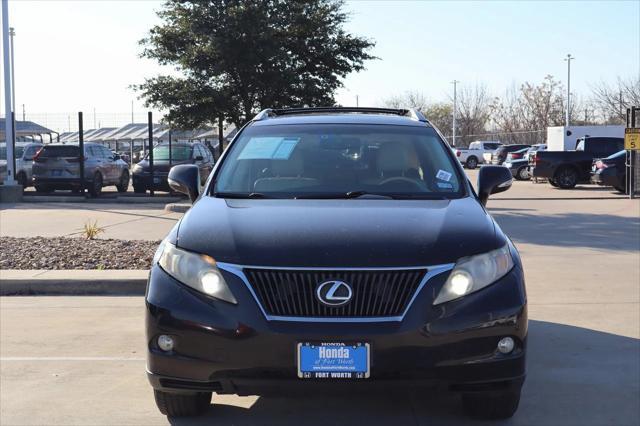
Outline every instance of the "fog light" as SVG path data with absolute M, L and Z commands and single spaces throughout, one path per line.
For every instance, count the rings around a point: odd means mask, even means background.
M 173 350 L 174 346 L 174 342 L 172 338 L 170 336 L 164 335 L 160 335 L 157 340 L 158 345 L 160 349 L 167 352 Z
M 507 354 L 513 351 L 515 345 L 514 340 L 510 337 L 506 337 L 501 339 L 498 343 L 497 348 L 499 352 L 503 354 Z

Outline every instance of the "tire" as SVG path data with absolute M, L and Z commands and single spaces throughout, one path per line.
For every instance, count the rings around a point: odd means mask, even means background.
M 558 185 L 553 179 L 549 179 L 548 181 L 550 185 L 557 188 L 558 186 Z
M 212 392 L 202 392 L 194 394 L 176 394 L 160 391 L 154 389 L 154 395 L 157 407 L 162 414 L 171 417 L 176 417 L 197 416 L 203 414 L 210 405 Z
M 621 187 L 615 186 L 614 189 L 617 189 L 615 190 L 622 194 L 626 194 L 626 189 L 623 187 Z
M 490 420 L 491 419 L 506 419 L 512 417 L 515 413 L 519 405 L 520 397 L 520 390 L 515 391 L 509 391 L 486 393 L 481 393 L 483 392 L 463 394 L 463 404 L 466 414 L 473 418 Z
M 23 189 L 27 187 L 27 178 L 25 173 L 21 172 L 19 173 L 18 173 L 16 177 L 17 183 L 23 187 Z
M 553 179 L 559 188 L 564 189 L 571 189 L 575 187 L 578 182 L 578 173 L 574 168 L 570 167 L 563 167 L 557 171 L 554 175 Z
M 102 192 L 103 180 L 102 175 L 98 172 L 96 172 L 93 177 L 93 179 L 89 188 L 89 193 L 94 197 L 98 197 L 101 193 Z
M 118 192 L 121 193 L 127 192 L 129 186 L 129 182 L 130 178 L 128 170 L 124 170 L 120 178 L 119 182 L 116 186 Z
M 471 157 L 468 157 L 465 164 L 468 169 L 474 169 L 477 167 L 478 163 L 478 159 L 474 156 L 469 156 Z
M 516 179 L 521 180 L 529 180 L 530 178 L 530 176 L 526 166 L 523 166 L 517 170 L 516 177 Z
M 36 192 L 43 193 L 49 193 L 53 192 L 53 190 L 50 186 L 44 185 L 35 185 L 35 188 Z
M 146 187 L 145 187 L 141 185 L 137 185 L 135 184 L 133 185 L 134 193 L 141 194 L 147 193 L 146 192 Z

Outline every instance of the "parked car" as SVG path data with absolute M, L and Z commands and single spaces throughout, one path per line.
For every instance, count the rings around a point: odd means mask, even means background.
M 534 153 L 540 151 L 546 151 L 547 149 L 547 145 L 545 144 L 533 144 L 535 145 L 531 145 L 530 149 L 528 150 L 523 158 L 528 161 L 531 156 Z
M 501 165 L 505 161 L 507 156 L 509 153 L 521 150 L 525 148 L 530 148 L 530 145 L 522 144 L 512 144 L 510 145 L 504 145 L 498 148 L 492 155 L 491 164 L 497 165 Z
M 212 170 L 214 165 L 214 159 L 210 150 L 204 145 L 198 142 L 193 143 L 177 142 L 173 142 L 171 148 L 170 152 L 168 143 L 162 143 L 153 147 L 153 182 L 150 171 L 149 158 L 148 154 L 132 168 L 134 193 L 144 193 L 153 187 L 154 190 L 167 191 L 171 190 L 166 179 L 170 169 L 173 165 L 186 164 L 193 164 L 197 165 L 200 173 L 201 182 L 204 183 Z
M 518 180 L 529 180 L 530 178 L 528 168 L 528 164 L 527 155 L 531 148 L 524 148 L 524 149 L 510 153 L 508 154 L 503 166 L 507 167 L 511 171 L 512 176 Z
M 626 158 L 626 151 L 622 150 L 605 158 L 593 160 L 591 175 L 591 182 L 603 186 L 610 186 L 614 188 L 619 192 L 626 193 L 626 179 L 627 175 Z
M 17 183 L 25 188 L 31 186 L 32 186 L 32 158 L 38 151 L 42 147 L 42 143 L 28 142 L 16 142 L 14 152 L 15 160 L 15 175 Z M 7 154 L 7 150 L 6 143 L 0 143 L 0 170 L 0 184 L 2 184 L 7 173 L 7 166 L 6 162 Z
M 579 138 L 575 151 L 552 151 L 536 152 L 529 160 L 529 169 L 532 176 L 538 178 L 546 178 L 552 186 L 568 189 L 575 187 L 579 183 L 589 183 L 591 176 L 591 167 L 594 159 L 606 157 L 623 149 L 624 138 L 597 137 Z
M 169 416 L 198 415 L 209 407 L 212 392 L 227 394 L 309 393 L 314 390 L 418 388 L 435 384 L 461 392 L 467 413 L 478 417 L 507 418 L 516 411 L 525 374 L 527 306 L 522 265 L 517 250 L 484 208 L 489 195 L 507 190 L 513 179 L 505 167 L 487 166 L 480 168 L 476 195 L 454 153 L 427 119 L 416 110 L 330 107 L 262 111 L 237 134 L 202 191 L 196 164 L 174 165 L 168 176 L 172 188 L 188 195 L 194 205 L 161 243 L 152 262 L 146 296 L 147 373 L 160 411 Z
M 36 191 L 46 193 L 62 189 L 70 189 L 77 192 L 81 189 L 80 170 L 80 149 L 78 144 L 46 144 L 33 158 L 33 178 Z M 84 143 L 84 174 L 85 186 L 91 195 L 99 196 L 104 186 L 116 185 L 118 192 L 127 192 L 130 178 L 128 165 L 123 161 L 108 148 L 97 143 Z
M 475 141 L 470 144 L 468 149 L 455 149 L 455 152 L 458 159 L 467 169 L 475 169 L 478 165 L 485 162 L 485 155 L 487 154 L 491 155 L 498 148 L 503 145 L 499 142 L 495 141 Z

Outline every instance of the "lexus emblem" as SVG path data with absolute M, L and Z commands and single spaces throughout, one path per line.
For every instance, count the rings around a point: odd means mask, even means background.
M 345 282 L 336 280 L 329 281 L 326 281 L 319 284 L 316 291 L 316 295 L 319 301 L 325 305 L 335 307 L 344 305 L 352 299 L 353 293 L 351 286 Z

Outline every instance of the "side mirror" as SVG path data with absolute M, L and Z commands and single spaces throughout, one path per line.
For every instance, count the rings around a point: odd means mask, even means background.
M 171 188 L 176 191 L 187 195 L 192 203 L 199 197 L 199 187 L 200 183 L 199 168 L 194 165 L 178 165 L 171 168 L 168 175 L 168 183 Z
M 503 166 L 491 166 L 487 165 L 480 168 L 478 179 L 478 194 L 482 205 L 486 205 L 488 199 L 490 195 L 506 191 L 511 187 L 513 180 L 510 170 Z

